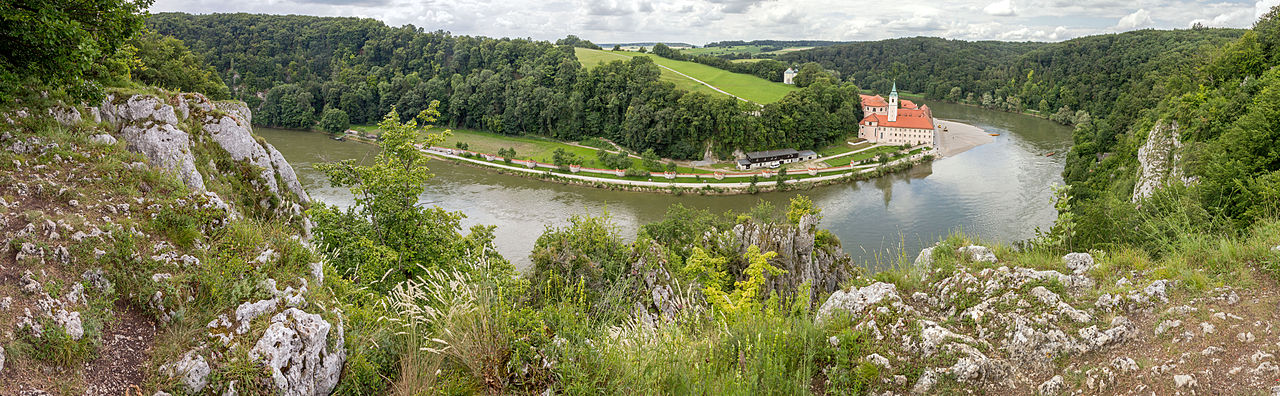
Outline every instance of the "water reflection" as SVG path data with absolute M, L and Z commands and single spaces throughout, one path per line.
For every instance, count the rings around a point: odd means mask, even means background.
M 1045 157 L 1048 152 L 1064 152 L 1070 145 L 1070 130 L 1045 120 L 965 106 L 929 103 L 938 117 L 972 124 L 998 134 L 994 142 L 949 158 L 876 179 L 789 192 L 732 196 L 671 195 L 652 193 L 633 193 L 548 183 L 434 160 L 430 166 L 436 177 L 430 181 L 421 201 L 466 214 L 463 225 L 493 224 L 500 252 L 520 266 L 528 266 L 531 246 L 547 226 L 563 225 L 572 214 L 609 212 L 626 238 L 633 238 L 640 224 L 659 220 L 670 205 L 677 203 L 718 212 L 746 210 L 763 200 L 782 208 L 796 194 L 810 195 L 824 212 L 823 226 L 835 233 L 858 262 L 874 270 L 885 257 L 910 256 L 952 231 L 961 230 L 992 240 L 1008 242 L 1031 237 L 1035 227 L 1048 227 L 1055 217 L 1051 202 L 1052 186 L 1061 183 L 1062 156 Z M 313 199 L 339 205 L 350 205 L 351 198 L 345 189 L 330 187 L 311 164 L 325 160 L 368 159 L 377 149 L 361 143 L 329 141 L 323 134 L 257 128 L 257 132 L 275 145 L 292 162 Z

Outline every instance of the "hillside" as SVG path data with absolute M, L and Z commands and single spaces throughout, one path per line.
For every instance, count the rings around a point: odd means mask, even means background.
M 644 56 L 653 59 L 655 63 L 664 67 L 662 80 L 672 82 L 682 89 L 720 94 L 720 92 L 707 87 L 698 81 L 704 82 L 731 95 L 757 103 L 763 104 L 776 102 L 796 88 L 791 86 L 762 79 L 751 75 L 736 73 L 697 63 L 669 59 L 650 54 L 626 51 L 600 51 L 581 48 L 575 48 L 575 52 L 584 66 L 591 67 L 601 62 L 626 59 L 631 57 Z
M 232 97 L 246 102 L 257 114 L 257 125 L 295 129 L 310 129 L 326 110 L 357 125 L 375 124 L 394 108 L 405 122 L 438 101 L 439 125 L 509 135 L 526 135 L 574 142 L 594 137 L 609 139 L 638 154 L 652 149 L 659 157 L 700 160 L 710 150 L 725 158 L 736 150 L 752 151 L 779 147 L 818 148 L 856 132 L 856 120 L 847 123 L 834 113 L 858 99 L 840 83 L 804 89 L 810 93 L 794 97 L 792 105 L 779 104 L 790 87 L 698 65 L 676 63 L 638 55 L 629 62 L 586 68 L 574 56 L 583 50 L 544 41 L 452 35 L 441 31 L 430 32 L 410 26 L 392 27 L 372 19 L 317 17 L 293 15 L 160 13 L 146 18 L 147 26 L 155 32 L 176 37 L 216 70 L 215 76 L 226 82 Z M 759 107 L 666 74 L 663 64 L 768 107 L 761 118 L 739 107 Z M 671 81 L 692 90 L 680 89 L 658 81 Z M 804 131 L 788 127 L 794 124 L 806 125 Z M 837 96 L 825 90 L 839 88 Z M 824 107 L 831 112 L 808 111 Z

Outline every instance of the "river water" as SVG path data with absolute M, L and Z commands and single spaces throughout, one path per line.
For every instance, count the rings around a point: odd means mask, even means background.
M 1064 154 L 1071 144 L 1070 129 L 1039 118 L 945 103 L 930 103 L 936 117 L 974 125 L 1000 135 L 990 144 L 901 173 L 867 181 L 786 192 L 730 196 L 708 196 L 626 192 L 562 185 L 433 160 L 430 166 L 434 175 L 420 201 L 465 214 L 464 228 L 475 224 L 496 225 L 496 243 L 501 253 L 522 269 L 529 265 L 528 252 L 547 226 L 564 225 L 570 215 L 608 213 L 628 241 L 634 237 L 639 225 L 660 220 L 669 205 L 679 203 L 716 212 L 748 210 L 764 199 L 784 209 L 789 199 L 799 194 L 809 195 L 823 211 L 822 225 L 840 238 L 846 251 L 859 263 L 873 271 L 885 267 L 889 259 L 903 253 L 909 257 L 953 231 L 962 231 L 990 241 L 1011 242 L 1032 237 L 1036 226 L 1046 230 L 1057 216 L 1052 206 L 1052 187 L 1061 184 Z M 313 163 L 346 159 L 372 159 L 377 147 L 357 142 L 337 142 L 320 133 L 258 128 L 254 131 L 272 143 L 293 165 L 306 189 L 315 200 L 343 206 L 351 205 L 351 196 L 345 189 L 333 187 L 312 167 Z

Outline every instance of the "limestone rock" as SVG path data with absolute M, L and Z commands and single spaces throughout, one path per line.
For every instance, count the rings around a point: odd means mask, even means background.
M 1179 327 L 1181 324 L 1181 320 L 1166 320 L 1161 322 L 1155 327 L 1154 332 L 1155 335 L 1158 336 L 1166 332 L 1171 329 Z
M 89 142 L 93 144 L 107 146 L 113 145 L 117 143 L 117 139 L 113 136 L 109 134 L 97 134 L 89 137 Z
M 1078 275 L 1084 275 L 1093 268 L 1095 264 L 1092 256 L 1088 253 L 1071 253 L 1064 256 L 1063 259 L 1066 264 L 1067 268 L 1072 270 L 1073 274 Z
M 1176 388 L 1188 388 L 1195 387 L 1197 384 L 1195 378 L 1191 375 L 1174 375 L 1174 380 Z
M 921 250 L 918 255 L 914 262 L 915 265 L 924 268 L 931 266 L 933 262 L 933 258 L 932 256 L 936 246 L 931 246 Z
M 1055 376 L 1039 385 L 1038 392 L 1041 395 L 1055 395 L 1062 392 L 1066 387 L 1064 382 L 1064 378 L 1060 375 L 1055 375 Z
M 1138 151 L 1138 158 L 1140 167 L 1131 200 L 1136 203 L 1150 196 L 1158 189 L 1168 183 L 1177 182 L 1188 184 L 1194 182 L 1194 178 L 1185 177 L 1181 164 L 1181 152 L 1182 144 L 1179 137 L 1179 126 L 1177 122 L 1160 120 L 1156 123 L 1148 134 L 1146 141 Z
M 272 192 L 279 193 L 279 188 L 275 178 L 275 170 L 270 157 L 265 148 L 254 137 L 251 126 L 247 124 L 242 124 L 235 118 L 229 115 L 218 117 L 213 117 L 203 122 L 203 131 L 224 149 L 233 160 L 247 162 L 260 169 L 261 180 L 266 183 Z
M 270 369 L 273 382 L 279 392 L 288 395 L 326 395 L 331 392 L 338 381 L 345 358 L 342 326 L 339 322 L 334 349 L 329 347 L 328 337 L 332 326 L 317 314 L 310 314 L 293 307 L 274 316 L 268 328 L 250 351 L 252 357 L 261 361 Z
M 856 315 L 872 305 L 887 301 L 896 306 L 900 306 L 902 301 L 897 292 L 896 286 L 890 283 L 879 282 L 862 288 L 854 288 L 847 292 L 839 290 L 832 294 L 819 308 L 815 321 L 821 323 L 838 311 L 845 311 Z
M 761 224 L 749 221 L 745 223 L 735 225 L 731 233 L 738 243 L 737 251 L 744 254 L 751 245 L 758 246 L 761 252 L 775 251 L 778 255 L 769 263 L 787 272 L 780 276 L 771 277 L 767 280 L 765 293 L 776 292 L 780 295 L 788 296 L 796 292 L 799 285 L 809 281 L 811 286 L 810 301 L 817 302 L 820 295 L 836 291 L 845 280 L 852 278 L 856 270 L 849 255 L 838 246 L 815 246 L 816 226 L 820 220 L 811 214 L 802 217 L 797 225 L 783 224 Z
M 1111 365 L 1114 368 L 1118 371 L 1122 372 L 1130 372 L 1137 371 L 1139 368 L 1138 363 L 1134 359 L 1126 357 L 1118 357 L 1112 360 Z
M 208 377 L 212 372 L 211 367 L 202 355 L 193 350 L 187 352 L 178 362 L 167 364 L 161 367 L 161 371 L 169 376 L 178 378 L 193 393 L 201 391 L 208 383 Z
M 0 374 L 3 374 L 4 367 L 5 361 L 5 354 L 3 346 L 0 346 Z
M 277 174 L 288 189 L 296 195 L 301 202 L 305 203 L 310 202 L 309 196 L 301 184 L 293 168 L 281 153 L 270 144 L 266 142 L 265 148 L 270 156 L 271 163 L 275 169 Z
M 931 370 L 926 370 L 919 378 L 911 389 L 911 394 L 920 395 L 927 394 L 931 391 L 938 381 L 938 377 L 937 373 Z
M 988 248 L 984 246 L 970 245 L 958 249 L 958 251 L 961 255 L 966 257 L 973 262 L 983 262 L 994 263 L 998 261 L 998 259 L 994 253 Z
M 144 154 L 152 164 L 177 173 L 186 185 L 192 189 L 201 190 L 205 189 L 203 176 L 197 171 L 191 151 L 189 135 L 172 124 L 153 124 L 147 127 L 140 127 L 133 125 L 127 125 L 121 131 L 130 150 Z

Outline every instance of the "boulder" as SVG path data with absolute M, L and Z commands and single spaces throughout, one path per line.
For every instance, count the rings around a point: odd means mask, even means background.
M 933 261 L 933 253 L 936 246 L 933 246 L 922 249 L 917 256 L 914 262 L 916 266 L 924 267 L 928 267 L 932 265 Z
M 1074 275 L 1083 275 L 1092 270 L 1095 265 L 1094 260 L 1089 253 L 1070 253 L 1062 257 L 1068 269 L 1072 270 Z
M 144 154 L 153 165 L 175 172 L 189 188 L 200 190 L 205 189 L 203 176 L 197 170 L 190 146 L 190 137 L 186 132 L 179 130 L 174 124 L 152 124 L 146 128 L 128 124 L 121 131 L 129 150 Z
M 335 347 L 330 348 L 328 338 L 332 326 L 319 315 L 307 313 L 297 308 L 291 308 L 274 316 L 265 332 L 250 351 L 250 356 L 261 361 L 270 370 L 273 383 L 280 393 L 288 395 L 326 395 L 332 392 L 338 381 L 345 358 L 345 352 L 341 322 L 337 328 Z
M 113 136 L 109 134 L 97 134 L 89 137 L 89 142 L 93 144 L 107 146 L 113 145 L 117 143 L 117 139 Z
M 279 188 L 275 178 L 275 168 L 267 151 L 255 138 L 250 125 L 240 123 L 237 118 L 228 115 L 224 115 L 219 117 L 207 116 L 203 123 L 203 131 L 211 136 L 213 141 L 223 148 L 233 160 L 247 162 L 260 169 L 261 180 L 266 183 L 272 192 L 279 193 Z
M 968 257 L 969 260 L 973 262 L 983 262 L 994 263 L 998 261 L 998 259 L 992 250 L 984 246 L 970 245 L 958 249 L 958 252 L 963 256 Z
M 1041 384 L 1038 388 L 1038 393 L 1041 395 L 1055 395 L 1061 393 L 1066 387 L 1064 379 L 1061 375 L 1055 375 L 1055 376 Z
M 887 301 L 896 306 L 900 306 L 902 301 L 896 290 L 896 286 L 890 283 L 879 282 L 862 288 L 852 288 L 847 292 L 839 290 L 832 294 L 819 308 L 815 321 L 821 323 L 839 311 L 845 311 L 855 315 L 872 305 Z
M 1194 377 L 1190 375 L 1175 375 L 1174 380 L 1176 388 L 1191 388 L 1197 385 L 1196 381 Z
M 188 352 L 177 362 L 166 364 L 161 367 L 161 372 L 167 375 L 171 378 L 178 378 L 192 393 L 197 393 L 203 389 L 208 383 L 208 378 L 212 371 L 210 366 L 203 356 L 202 356 L 194 350 Z
M 3 372 L 5 361 L 5 355 L 3 346 L 0 346 L 0 374 L 3 374 Z

